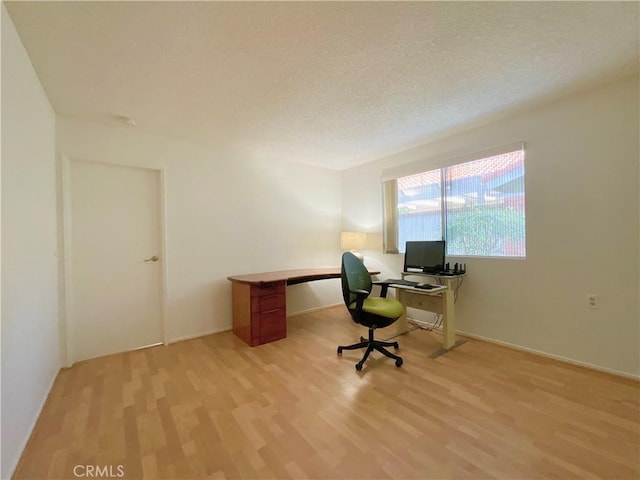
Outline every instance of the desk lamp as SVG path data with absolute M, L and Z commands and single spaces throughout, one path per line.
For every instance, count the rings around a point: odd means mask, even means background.
M 362 232 L 341 232 L 341 246 L 343 250 L 348 250 L 352 253 L 361 261 L 363 261 L 363 256 L 357 251 L 366 247 L 366 233 Z

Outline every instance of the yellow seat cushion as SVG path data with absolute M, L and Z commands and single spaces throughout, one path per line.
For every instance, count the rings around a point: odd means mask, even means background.
M 379 297 L 373 297 L 371 298 L 365 298 L 363 305 L 363 311 L 372 314 L 382 316 L 388 318 L 397 318 L 402 315 L 404 308 L 403 304 L 397 300 Z M 356 302 L 354 302 L 350 305 L 350 309 L 356 309 Z

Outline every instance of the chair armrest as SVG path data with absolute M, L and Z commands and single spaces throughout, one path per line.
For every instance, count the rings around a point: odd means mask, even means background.
M 380 297 L 385 298 L 386 298 L 387 295 L 390 282 L 386 281 L 373 281 L 372 284 L 381 286 L 381 292 Z
M 372 284 L 381 286 L 381 292 L 380 297 L 385 298 L 387 297 L 388 289 L 390 285 L 394 283 L 393 281 L 389 280 L 380 280 L 378 281 L 373 281 Z
M 356 304 L 356 315 L 360 315 L 362 311 L 364 300 L 368 297 L 370 293 L 366 290 L 359 289 L 355 289 L 353 290 L 349 290 L 349 292 L 357 295 Z
M 353 293 L 359 296 L 362 295 L 368 296 L 369 294 L 370 293 L 366 290 L 360 289 L 355 289 L 353 290 L 349 290 L 350 293 Z

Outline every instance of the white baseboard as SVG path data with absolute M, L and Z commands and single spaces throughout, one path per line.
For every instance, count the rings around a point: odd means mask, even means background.
M 344 305 L 343 303 L 335 303 L 337 304 L 332 304 L 313 308 L 300 311 L 290 314 L 287 315 L 287 317 L 294 317 L 316 312 Z
M 634 380 L 640 380 L 640 375 L 636 375 L 592 364 L 587 362 L 583 362 L 515 344 L 458 330 L 456 330 L 456 334 L 509 348 L 560 361 L 561 362 L 626 378 Z M 201 333 L 184 336 L 169 340 L 167 344 L 188 340 L 208 335 L 232 330 L 232 326 L 225 328 L 216 329 Z M 304 310 L 287 315 L 287 317 L 295 317 L 337 307 L 344 305 L 341 303 L 337 303 Z M 441 330 L 443 326 L 438 326 L 433 330 Z M 419 323 L 429 323 L 418 320 L 413 320 Z
M 21 457 L 30 439 L 34 429 L 45 405 L 56 379 L 60 371 L 60 367 L 58 369 L 50 382 L 45 394 L 41 401 L 36 414 L 32 420 L 29 428 L 23 440 L 20 445 L 17 456 L 11 463 L 11 466 L 6 477 L 2 476 L 2 478 L 12 478 L 19 463 Z
M 609 374 L 634 380 L 640 380 L 640 375 L 636 375 L 580 361 L 575 360 L 522 346 L 486 337 L 457 330 L 456 334 L 466 337 L 471 338 L 517 350 L 552 359 L 565 363 L 602 372 Z
M 213 334 L 218 333 L 224 332 L 232 330 L 232 325 L 224 328 L 214 329 L 196 334 L 192 334 L 171 339 L 167 340 L 167 345 L 179 342 L 193 339 Z

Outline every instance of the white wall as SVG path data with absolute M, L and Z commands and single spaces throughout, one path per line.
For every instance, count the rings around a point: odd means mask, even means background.
M 633 376 L 640 376 L 639 279 L 639 114 L 638 81 L 636 77 L 615 82 L 585 93 L 575 95 L 517 115 L 343 172 L 343 225 L 345 229 L 363 228 L 375 233 L 364 256 L 383 267 L 383 276 L 397 276 L 402 267 L 402 255 L 381 255 L 381 172 L 398 164 L 423 160 L 425 171 L 449 159 L 522 140 L 526 142 L 527 258 L 523 260 L 466 258 L 468 272 L 456 306 L 460 331 Z M 586 294 L 599 294 L 601 304 L 598 310 L 586 309 Z
M 2 395 L 1 428 L 1 457 L 0 478 L 10 478 L 59 368 L 57 281 L 57 244 L 55 166 L 55 116 L 3 3 L 2 8 L 2 305 L 1 373 Z
M 117 125 L 90 123 L 66 117 L 57 117 L 58 154 L 73 160 L 86 160 L 166 169 L 167 250 L 168 278 L 167 319 L 169 341 L 231 328 L 231 285 L 227 279 L 229 275 L 286 269 L 339 265 L 340 191 L 340 176 L 339 172 L 265 159 L 251 159 L 243 152 L 227 152 L 223 148 L 213 149 L 149 134 Z M 288 293 L 288 314 L 340 302 L 340 287 L 335 279 L 290 287 Z

